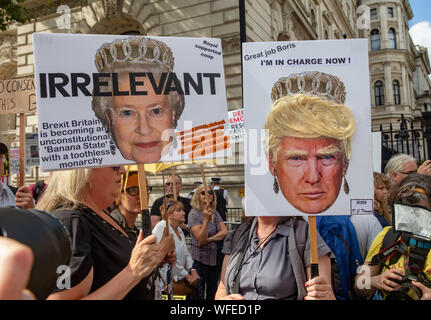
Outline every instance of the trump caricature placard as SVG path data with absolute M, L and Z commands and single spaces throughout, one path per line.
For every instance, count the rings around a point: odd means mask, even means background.
M 97 167 L 136 163 L 170 162 L 227 157 L 231 155 L 221 41 L 217 39 L 133 36 L 49 34 L 36 33 L 33 35 L 41 168 L 45 171 L 87 167 Z
M 371 124 L 368 59 L 368 45 L 366 39 L 348 40 L 300 41 L 283 42 L 243 43 L 243 72 L 245 124 L 246 139 L 245 172 L 246 215 L 254 216 L 332 215 L 373 214 L 373 181 Z

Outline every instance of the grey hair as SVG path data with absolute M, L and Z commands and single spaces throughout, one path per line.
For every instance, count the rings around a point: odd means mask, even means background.
M 400 171 L 405 163 L 408 162 L 412 161 L 416 163 L 417 161 L 415 158 L 409 155 L 405 154 L 398 154 L 391 157 L 385 167 L 385 173 L 391 181 L 392 182 L 393 182 L 392 173 L 395 173 Z

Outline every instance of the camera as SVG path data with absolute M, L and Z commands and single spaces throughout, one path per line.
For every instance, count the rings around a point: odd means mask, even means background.
M 50 295 L 54 290 L 56 286 L 58 267 L 63 265 L 68 266 L 71 258 L 71 239 L 68 231 L 62 223 L 55 217 L 43 211 L 34 209 L 26 210 L 15 208 L 0 208 L 0 236 L 13 239 L 31 248 L 34 256 L 34 262 L 27 288 L 35 295 L 37 299 L 44 299 Z
M 412 281 L 416 281 L 420 282 L 426 286 L 431 288 L 431 283 L 423 272 L 423 268 L 429 251 L 431 247 L 431 241 L 427 238 L 415 235 L 411 235 L 409 241 L 410 250 L 408 256 L 409 263 L 406 269 L 406 273 L 401 281 L 394 281 L 399 283 L 400 287 L 388 293 L 385 300 L 419 300 L 422 296 L 422 291 L 412 284 Z

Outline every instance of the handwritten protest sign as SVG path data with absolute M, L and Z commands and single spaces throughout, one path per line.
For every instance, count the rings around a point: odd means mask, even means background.
M 248 140 L 245 174 L 246 214 L 250 216 L 325 215 L 369 214 L 373 212 L 373 181 L 370 97 L 369 87 L 368 48 L 367 39 L 243 43 L 243 71 L 245 123 Z
M 35 68 L 37 91 L 39 134 L 41 169 L 45 171 L 85 167 L 94 167 L 138 163 L 170 162 L 229 157 L 231 153 L 231 144 L 229 135 L 223 63 L 220 40 L 205 38 L 135 37 L 110 35 L 85 35 L 41 34 L 35 33 L 34 38 Z
M 30 77 L 31 78 L 25 78 L 4 80 L 0 80 L 0 114 L 32 113 L 36 112 L 36 100 L 34 78 Z

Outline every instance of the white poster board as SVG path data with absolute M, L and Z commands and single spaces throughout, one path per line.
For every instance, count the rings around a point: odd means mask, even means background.
M 230 111 L 229 112 L 229 124 L 231 143 L 236 143 L 243 142 L 244 140 L 244 110 L 245 109 L 242 108 Z
M 26 168 L 34 167 L 40 165 L 39 156 L 39 148 L 38 137 L 38 133 L 26 133 L 25 143 L 26 151 Z
M 13 174 L 19 174 L 20 172 L 20 149 L 18 148 L 10 148 L 9 155 L 10 153 L 10 158 L 9 156 L 10 162 L 10 173 Z
M 113 35 L 81 35 L 34 33 L 33 37 L 38 116 L 41 171 L 47 171 L 86 167 L 112 166 L 126 164 L 183 161 L 213 158 L 223 158 L 231 156 L 221 39 L 206 38 L 136 37 Z
M 372 132 L 373 153 L 373 170 L 376 172 L 381 173 L 382 159 L 382 133 L 380 132 Z
M 369 80 L 368 47 L 367 39 L 347 40 L 299 41 L 285 42 L 253 42 L 243 43 L 243 66 L 244 108 L 247 115 L 245 122 L 246 137 L 245 174 L 246 215 L 251 216 L 333 215 L 373 214 L 373 173 Z M 277 177 L 278 193 L 274 192 L 274 177 L 269 165 L 264 143 L 266 133 L 263 129 L 272 104 L 272 88 L 282 77 L 285 91 L 293 93 L 304 85 L 315 88 L 322 93 L 337 91 L 333 95 L 341 95 L 336 81 L 327 79 L 337 78 L 345 85 L 345 100 L 343 104 L 351 110 L 357 128 L 351 142 L 351 155 L 344 181 L 343 166 L 339 165 L 334 185 L 339 185 L 338 194 L 335 186 L 331 187 L 325 173 L 308 168 L 302 172 L 316 172 L 316 181 L 308 181 L 298 168 L 289 176 L 285 167 L 278 167 Z M 307 150 L 321 141 L 309 141 L 303 137 L 295 147 L 290 139 L 285 139 L 287 145 L 277 150 L 288 150 L 281 157 L 297 164 L 300 159 L 304 165 L 311 165 L 311 161 L 324 159 L 317 146 L 314 150 Z M 325 206 L 312 208 L 311 205 L 323 203 L 325 197 L 332 192 L 334 196 Z M 349 187 L 348 194 L 344 191 L 346 187 L 345 180 Z M 337 164 L 342 163 L 338 159 L 340 151 L 336 155 Z M 287 148 L 296 147 L 293 152 Z

